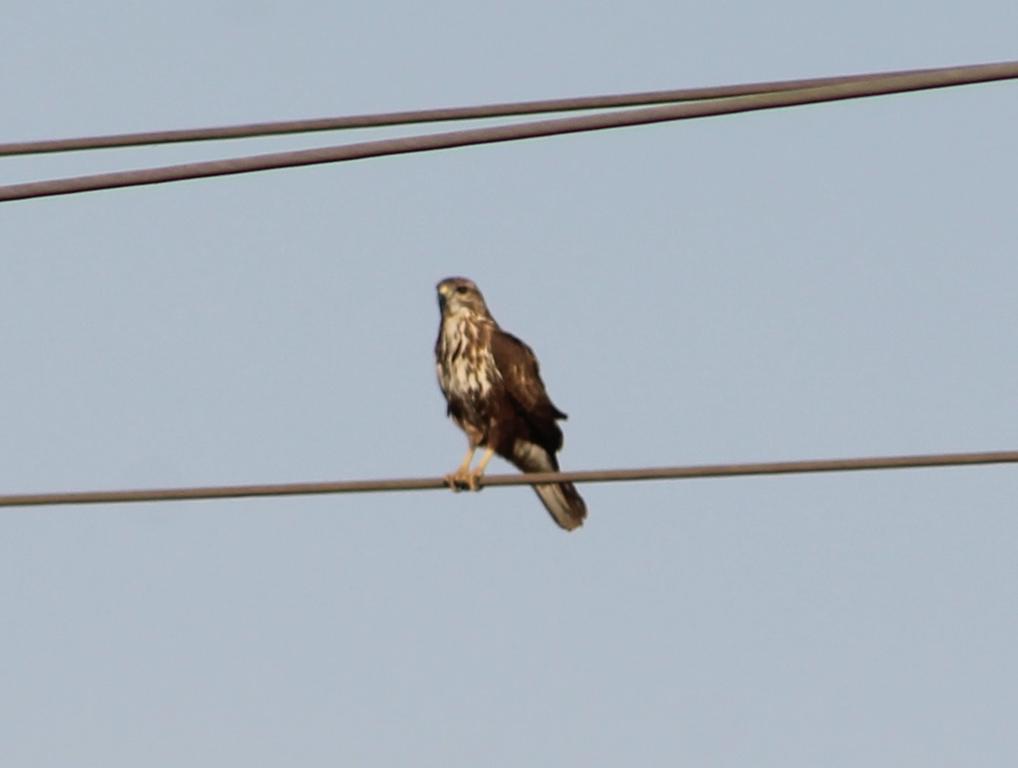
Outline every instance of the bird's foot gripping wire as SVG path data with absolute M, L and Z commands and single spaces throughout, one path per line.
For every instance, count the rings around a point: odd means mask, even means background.
M 453 492 L 459 492 L 463 490 L 476 491 L 481 491 L 481 480 L 483 476 L 483 470 L 476 469 L 472 470 L 468 469 L 464 471 L 459 470 L 443 477 L 446 484 Z
M 454 492 L 458 492 L 465 489 L 471 489 L 470 482 L 471 474 L 468 470 L 464 471 L 459 469 L 456 472 L 445 475 L 443 479 L 448 487 Z
M 481 491 L 481 483 L 486 467 L 494 452 L 490 447 L 485 452 L 476 468 L 470 470 L 470 465 L 474 451 L 470 450 L 464 460 L 454 473 L 444 476 L 445 483 L 456 493 L 462 490 Z
M 470 466 L 476 449 L 472 446 L 467 452 L 462 462 L 453 473 L 444 476 L 444 480 L 446 484 L 454 493 L 469 487 Z

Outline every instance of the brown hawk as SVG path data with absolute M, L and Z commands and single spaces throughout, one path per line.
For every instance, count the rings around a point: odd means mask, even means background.
M 551 472 L 560 469 L 555 454 L 562 447 L 563 437 L 556 420 L 567 418 L 550 400 L 540 377 L 538 362 L 532 350 L 522 341 L 501 329 L 490 313 L 481 292 L 471 280 L 453 276 L 437 284 L 441 321 L 435 348 L 438 381 L 448 405 L 447 412 L 468 437 L 469 449 L 462 463 L 446 480 L 455 491 L 464 486 L 477 491 L 479 479 L 495 452 L 524 472 Z M 572 483 L 535 485 L 534 489 L 555 522 L 567 531 L 581 526 L 586 514 L 586 505 Z M 474 471 L 469 468 L 478 447 L 486 449 Z

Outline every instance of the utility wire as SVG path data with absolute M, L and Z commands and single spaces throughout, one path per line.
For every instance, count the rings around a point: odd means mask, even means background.
M 725 477 L 961 466 L 1018 463 L 1018 451 L 917 455 L 754 463 L 703 465 L 647 468 L 497 475 L 483 477 L 480 482 L 481 488 L 568 482 L 580 483 Z M 0 507 L 15 507 L 222 499 L 229 498 L 260 497 L 447 489 L 446 481 L 440 477 L 398 479 L 202 487 L 0 495 Z
M 629 93 L 419 110 L 184 129 L 130 133 L 72 138 L 0 143 L 0 156 L 22 155 L 243 138 L 476 119 L 485 119 L 546 113 L 642 106 L 792 90 L 940 70 L 928 69 L 852 75 Z
M 509 141 L 767 109 L 1018 78 L 1018 61 L 995 64 L 917 71 L 817 87 L 732 97 L 719 100 L 611 112 L 567 118 L 342 145 L 329 147 L 68 178 L 0 186 L 0 201 L 7 201 L 268 170 L 442 149 L 479 144 Z

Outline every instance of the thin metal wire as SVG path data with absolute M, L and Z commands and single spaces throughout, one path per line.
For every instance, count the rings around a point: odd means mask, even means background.
M 936 72 L 939 68 L 777 81 L 542 100 L 458 107 L 256 123 L 225 126 L 128 133 L 85 137 L 0 143 L 0 156 L 5 156 L 115 148 L 161 144 L 247 138 L 302 133 L 516 116 L 560 112 L 643 106 L 793 90 L 923 72 Z
M 1018 462 L 1018 451 L 985 452 L 790 461 L 561 472 L 484 476 L 480 487 L 531 485 L 559 482 L 585 483 L 771 475 L 1001 464 Z M 446 481 L 440 477 L 396 479 L 151 489 L 0 495 L 0 507 L 15 507 L 222 499 L 237 498 L 447 489 Z
M 816 103 L 1018 78 L 1018 61 L 995 64 L 922 71 L 791 91 L 738 96 L 717 101 L 691 103 L 603 113 L 592 115 L 400 138 L 254 156 L 0 186 L 0 202 L 49 196 L 302 166 L 542 137 Z

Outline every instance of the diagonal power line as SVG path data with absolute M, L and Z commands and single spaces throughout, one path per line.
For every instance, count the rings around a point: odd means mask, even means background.
M 1018 463 L 1018 451 L 987 452 L 917 455 L 754 463 L 726 464 L 500 475 L 486 476 L 481 483 L 482 487 L 530 485 L 567 481 L 579 483 L 708 478 L 834 472 L 893 469 L 927 468 Z M 0 507 L 17 507 L 224 499 L 241 498 L 448 489 L 442 477 L 396 479 L 151 489 L 0 495 Z
M 1002 63 L 909 72 L 815 87 L 730 97 L 714 101 L 677 104 L 507 125 L 261 155 L 0 186 L 0 201 L 16 200 L 294 167 L 534 138 L 809 104 L 1018 78 L 1018 61 Z
M 930 69 L 889 72 L 652 91 L 482 105 L 255 123 L 225 126 L 128 133 L 85 137 L 0 143 L 0 157 L 6 156 L 131 147 L 160 144 L 248 138 L 292 134 L 478 119 L 485 119 L 559 112 L 645 106 L 802 89 L 939 70 Z

